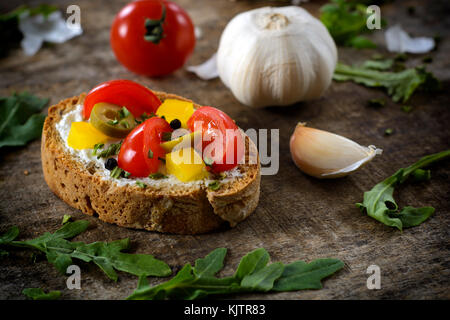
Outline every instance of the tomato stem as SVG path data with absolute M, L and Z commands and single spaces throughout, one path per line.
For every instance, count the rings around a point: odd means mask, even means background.
M 164 23 L 166 16 L 166 9 L 164 3 L 162 6 L 162 15 L 160 19 L 152 19 L 146 18 L 145 23 L 146 32 L 144 36 L 144 39 L 151 42 L 155 44 L 158 44 L 164 36 L 163 31 L 164 33 L 163 24 Z

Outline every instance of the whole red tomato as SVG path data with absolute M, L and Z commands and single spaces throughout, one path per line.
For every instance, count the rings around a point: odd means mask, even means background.
M 140 117 L 144 112 L 148 114 L 155 112 L 161 103 L 157 96 L 147 88 L 131 80 L 118 79 L 105 82 L 98 85 L 89 92 L 85 99 L 83 107 L 83 117 L 88 120 L 95 104 L 102 102 L 106 102 L 126 107 L 135 117 Z
M 118 60 L 126 67 L 133 72 L 149 76 L 160 76 L 169 74 L 182 67 L 194 49 L 195 41 L 194 26 L 187 13 L 175 3 L 164 0 L 142 0 L 133 2 L 125 6 L 116 16 L 112 25 L 110 38 L 111 46 Z

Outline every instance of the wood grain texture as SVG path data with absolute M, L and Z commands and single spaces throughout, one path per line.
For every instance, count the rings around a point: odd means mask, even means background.
M 115 13 L 124 5 L 125 1 L 99 1 L 79 0 L 84 31 L 82 36 L 60 45 L 47 46 L 32 57 L 26 57 L 19 49 L 0 61 L 0 94 L 26 90 L 43 97 L 51 97 L 51 104 L 88 90 L 100 82 L 116 78 L 134 79 L 156 90 L 176 93 L 203 104 L 220 107 L 239 123 L 242 128 L 280 128 L 280 169 L 276 176 L 262 176 L 260 204 L 253 215 L 233 229 L 197 236 L 167 235 L 121 228 L 84 215 L 58 199 L 45 184 L 40 163 L 40 141 L 31 142 L 26 148 L 0 148 L 0 233 L 12 225 L 19 225 L 22 240 L 59 228 L 63 214 L 70 214 L 77 219 L 89 219 L 92 227 L 75 239 L 88 242 L 113 240 L 128 237 L 132 240 L 132 252 L 153 254 L 175 268 L 203 256 L 217 247 L 227 247 L 229 251 L 223 275 L 231 274 L 243 254 L 258 247 L 266 247 L 274 261 L 289 262 L 300 259 L 309 260 L 326 257 L 337 257 L 345 262 L 345 268 L 326 281 L 323 290 L 285 293 L 240 295 L 235 297 L 257 299 L 450 299 L 449 186 L 449 160 L 433 166 L 431 182 L 403 186 L 395 195 L 400 205 L 434 206 L 437 212 L 423 225 L 401 232 L 387 227 L 360 213 L 353 204 L 362 200 L 363 193 L 381 180 L 425 155 L 449 148 L 450 126 L 449 100 L 450 80 L 450 40 L 447 35 L 450 20 L 445 13 L 448 8 L 446 1 L 438 1 L 425 5 L 426 1 L 406 1 L 382 6 L 382 16 L 392 24 L 399 22 L 412 34 L 430 36 L 438 34 L 444 37 L 438 50 L 431 53 L 434 62 L 428 67 L 442 80 L 443 92 L 434 95 L 416 94 L 408 104 L 414 106 L 411 113 L 401 112 L 401 105 L 390 102 L 383 91 L 368 89 L 352 83 L 333 83 L 326 95 L 319 100 L 281 109 L 275 108 L 252 110 L 240 104 L 218 79 L 205 83 L 182 69 L 163 79 L 150 79 L 132 74 L 117 63 L 109 46 L 109 28 Z M 129 295 L 137 284 L 137 278 L 120 272 L 120 282 L 113 283 L 95 267 L 82 263 L 82 290 L 69 290 L 64 287 L 66 279 L 41 257 L 33 264 L 29 251 L 12 250 L 10 256 L 0 261 L 0 299 L 24 298 L 20 292 L 27 287 L 41 287 L 47 290 L 62 290 L 64 299 L 121 299 Z M 374 144 L 385 152 L 359 171 L 345 178 L 332 181 L 321 181 L 302 174 L 291 161 L 288 144 L 289 138 L 298 121 L 306 122 L 310 126 L 338 133 L 365 145 Z M 263 5 L 256 1 L 231 2 L 226 0 L 177 0 L 186 9 L 203 33 L 188 64 L 197 64 L 208 58 L 217 48 L 220 35 L 228 20 L 238 12 Z M 348 63 L 356 63 L 370 57 L 374 51 L 339 48 L 339 60 Z M 381 290 L 368 290 L 366 270 L 373 263 L 381 267 Z M 388 101 L 385 107 L 377 109 L 366 107 L 366 101 L 372 98 L 382 98 Z M 317 16 L 320 3 L 313 2 L 304 6 Z M 416 6 L 415 16 L 407 15 L 407 8 L 411 3 Z M 423 56 L 419 55 L 407 61 L 412 65 L 419 63 Z M 62 10 L 73 1 L 55 2 Z M 372 37 L 379 43 L 383 42 L 382 31 Z M 394 128 L 393 136 L 384 136 L 385 128 Z M 12 8 L 19 3 L 13 1 L 6 4 Z M 151 278 L 152 283 L 159 283 L 161 279 Z

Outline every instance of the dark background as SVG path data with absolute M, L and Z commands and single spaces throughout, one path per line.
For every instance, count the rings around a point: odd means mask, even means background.
M 302 103 L 286 108 L 251 109 L 240 104 L 218 79 L 206 82 L 183 70 L 161 79 L 150 79 L 130 73 L 116 61 L 109 45 L 109 29 L 114 16 L 127 1 L 46 1 L 55 4 L 64 12 L 68 4 L 80 5 L 83 35 L 61 45 L 47 45 L 32 57 L 26 57 L 19 48 L 0 61 L 0 95 L 26 90 L 43 97 L 50 97 L 50 104 L 86 91 L 101 82 L 117 78 L 133 79 L 153 89 L 180 94 L 202 104 L 220 107 L 239 123 L 242 128 L 280 128 L 280 170 L 276 176 L 262 176 L 260 204 L 256 211 L 246 220 L 233 229 L 197 236 L 170 235 L 121 228 L 84 215 L 68 206 L 50 192 L 43 178 L 40 159 L 40 141 L 35 141 L 22 148 L 0 148 L 0 233 L 12 225 L 20 226 L 22 240 L 58 229 L 64 214 L 91 221 L 91 228 L 75 239 L 88 242 L 113 240 L 128 237 L 132 240 L 132 252 L 152 254 L 175 267 L 191 262 L 218 247 L 227 247 L 229 251 L 223 275 L 229 275 L 246 252 L 264 246 L 275 261 L 311 260 L 326 257 L 340 258 L 346 263 L 345 268 L 324 282 L 323 290 L 232 296 L 237 298 L 270 299 L 450 299 L 449 188 L 449 160 L 432 167 L 432 181 L 403 187 L 395 195 L 399 205 L 432 206 L 436 208 L 436 214 L 422 225 L 402 232 L 385 226 L 359 212 L 354 203 L 362 200 L 363 193 L 401 167 L 405 167 L 427 154 L 449 149 L 450 125 L 449 106 L 450 72 L 449 1 L 397 1 L 381 6 L 381 13 L 390 26 L 399 23 L 413 36 L 432 36 L 439 34 L 442 38 L 438 50 L 426 55 L 412 55 L 406 65 L 416 66 L 424 56 L 434 57 L 428 68 L 442 81 L 442 93 L 430 95 L 417 92 L 407 104 L 414 107 L 411 113 L 401 112 L 401 104 L 392 103 L 382 90 L 370 89 L 351 83 L 333 83 L 324 97 L 314 102 Z M 136 286 L 138 278 L 121 272 L 117 284 L 110 280 L 94 266 L 79 263 L 82 270 L 82 290 L 65 290 L 66 278 L 42 258 L 32 262 L 30 251 L 13 250 L 10 256 L 0 261 L 0 299 L 23 298 L 20 291 L 27 287 L 41 287 L 47 290 L 62 290 L 64 299 L 121 299 L 129 295 Z M 373 144 L 383 149 L 384 153 L 359 171 L 345 178 L 331 181 L 321 181 L 302 174 L 290 159 L 288 140 L 298 121 L 307 122 L 309 126 L 338 133 L 365 145 Z M 178 4 L 185 8 L 203 33 L 188 64 L 193 65 L 203 62 L 216 50 L 220 35 L 227 22 L 237 13 L 274 2 L 261 1 L 193 0 L 177 0 Z M 372 39 L 380 44 L 378 50 L 360 50 L 339 47 L 339 60 L 348 63 L 362 62 L 377 52 L 389 55 L 384 48 L 382 30 L 373 34 Z M 371 263 L 381 267 L 381 290 L 368 290 L 366 269 Z M 367 101 L 373 98 L 387 99 L 387 105 L 379 109 L 367 107 Z M 317 17 L 321 2 L 312 2 L 302 5 Z M 15 8 L 23 1 L 2 2 L 3 11 Z M 393 127 L 394 135 L 384 136 L 384 130 Z M 415 6 L 415 15 L 408 14 L 408 6 Z M 162 279 L 151 278 L 154 284 Z

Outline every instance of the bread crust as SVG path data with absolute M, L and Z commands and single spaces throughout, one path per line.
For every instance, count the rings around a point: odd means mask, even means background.
M 133 185 L 119 186 L 110 180 L 106 180 L 96 173 L 96 168 L 88 168 L 69 153 L 56 128 L 56 124 L 61 120 L 62 116 L 83 102 L 86 94 L 84 94 L 63 100 L 49 108 L 48 115 L 44 123 L 41 147 L 41 158 L 44 177 L 50 189 L 66 203 L 88 215 L 96 216 L 103 221 L 125 227 L 177 234 L 196 234 L 210 232 L 227 223 L 232 227 L 250 215 L 256 208 L 259 200 L 260 186 L 260 165 L 257 149 L 253 142 L 246 136 L 246 163 L 238 166 L 243 176 L 222 184 L 218 191 L 213 191 L 202 185 L 194 186 L 179 186 L 168 188 L 164 187 L 160 188 L 149 186 L 143 189 Z M 190 101 L 185 98 L 162 92 L 154 92 L 162 101 L 169 98 Z M 249 165 L 248 160 L 251 155 L 256 155 L 257 163 Z M 194 103 L 195 108 L 201 107 Z

